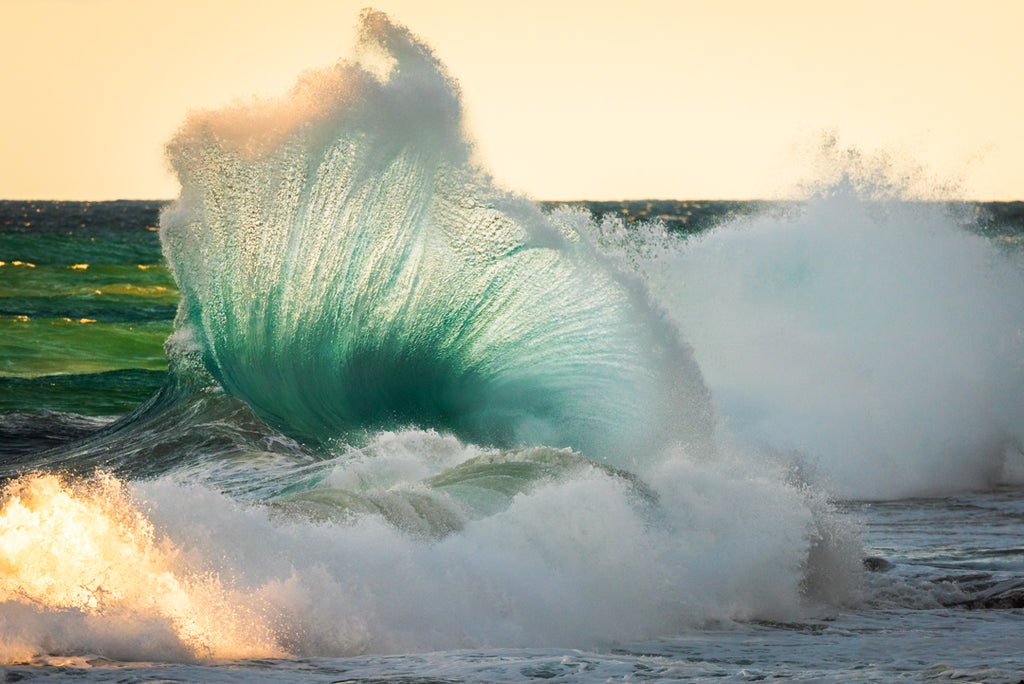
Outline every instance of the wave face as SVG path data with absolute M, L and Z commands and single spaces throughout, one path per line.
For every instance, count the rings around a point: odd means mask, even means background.
M 700 372 L 676 332 L 648 302 L 643 288 L 608 266 L 575 227 L 583 218 L 564 212 L 549 220 L 534 205 L 496 191 L 470 162 L 471 148 L 462 135 L 458 89 L 425 45 L 378 13 L 366 12 L 362 26 L 363 47 L 390 67 L 384 78 L 357 62 L 306 75 L 286 100 L 193 115 L 168 148 L 183 187 L 180 200 L 161 215 L 162 241 L 183 296 L 176 335 L 197 345 L 206 368 L 229 393 L 246 401 L 267 423 L 304 442 L 322 443 L 368 431 L 414 425 L 449 431 L 472 442 L 506 446 L 532 444 L 577 448 L 597 459 L 625 465 L 667 443 L 709 444 L 711 410 Z

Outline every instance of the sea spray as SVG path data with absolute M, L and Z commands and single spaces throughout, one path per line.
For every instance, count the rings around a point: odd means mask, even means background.
M 614 225 L 603 234 L 643 272 L 652 290 L 686 331 L 722 418 L 722 430 L 762 449 L 767 457 L 791 462 L 805 478 L 841 497 L 878 498 L 942 493 L 989 486 L 1010 475 L 1024 435 L 1024 271 L 1016 258 L 962 225 L 972 220 L 946 205 L 901 199 L 897 183 L 883 183 L 883 169 L 866 175 L 848 167 L 848 174 L 807 201 L 786 211 L 730 221 L 705 234 L 684 239 L 647 228 L 648 233 L 615 237 Z
M 703 452 L 710 450 L 711 410 L 700 372 L 672 325 L 648 302 L 644 288 L 608 266 L 570 221 L 546 217 L 533 205 L 495 190 L 469 161 L 469 146 L 462 133 L 458 89 L 424 44 L 377 12 L 366 12 L 361 26 L 364 49 L 382 52 L 391 69 L 382 79 L 357 62 L 306 75 L 286 100 L 193 115 L 168 148 L 183 188 L 180 199 L 161 216 L 162 240 L 183 296 L 176 328 L 196 340 L 205 366 L 225 390 L 247 402 L 267 423 L 306 443 L 353 440 L 362 432 L 413 426 L 446 429 L 472 441 L 503 446 L 534 444 L 581 449 L 590 457 L 624 466 L 657 453 L 666 444 L 681 443 Z

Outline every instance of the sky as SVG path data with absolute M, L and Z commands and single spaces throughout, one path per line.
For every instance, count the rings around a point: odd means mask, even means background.
M 381 0 L 373 4 L 428 42 L 461 85 L 468 129 L 481 161 L 502 185 L 537 199 L 770 199 L 788 197 L 813 174 L 815 151 L 824 137 L 838 137 L 840 146 L 886 156 L 964 200 L 1024 200 L 1024 58 L 1020 54 L 1019 31 L 1024 22 L 1024 2 L 980 0 L 883 1 L 635 0 L 624 2 L 441 0 Z M 243 98 L 284 94 L 303 70 L 322 67 L 352 56 L 359 12 L 368 0 L 0 0 L 0 199 L 171 199 L 180 189 L 165 159 L 164 147 L 191 110 L 217 108 Z

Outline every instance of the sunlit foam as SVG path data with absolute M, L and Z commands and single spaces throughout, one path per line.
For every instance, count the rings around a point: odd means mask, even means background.
M 155 537 L 154 528 L 117 480 L 103 474 L 87 481 L 69 481 L 52 474 L 27 476 L 6 485 L 0 510 L 0 600 L 6 613 L 19 615 L 22 630 L 32 632 L 33 616 L 65 614 L 63 634 L 52 634 L 34 647 L 0 629 L 0 661 L 22 660 L 34 650 L 50 647 L 58 651 L 87 647 L 91 640 L 86 633 L 100 623 L 119 625 L 130 633 L 150 630 L 159 635 L 167 626 L 179 641 L 182 654 L 218 658 L 280 654 L 255 610 L 216 575 L 185 571 L 175 545 Z M 83 626 L 83 634 L 72 635 L 76 621 Z M 16 603 L 29 609 L 11 609 Z

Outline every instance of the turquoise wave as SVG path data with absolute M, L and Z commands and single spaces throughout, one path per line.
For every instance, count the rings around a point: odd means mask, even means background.
M 359 64 L 345 63 L 305 78 L 287 100 L 254 109 L 195 114 L 168 148 L 183 188 L 180 199 L 161 215 L 161 237 L 183 298 L 171 348 L 197 349 L 206 369 L 226 391 L 248 403 L 263 420 L 293 438 L 314 443 L 356 439 L 367 432 L 413 426 L 448 431 L 474 443 L 510 446 L 538 444 L 579 449 L 600 460 L 625 464 L 670 442 L 710 442 L 710 407 L 699 370 L 675 330 L 650 303 L 642 285 L 618 272 L 586 239 L 585 216 L 562 211 L 545 217 L 535 205 L 500 192 L 469 162 L 471 150 L 462 135 L 458 89 L 424 44 L 380 15 L 368 13 L 363 38 L 394 66 L 384 81 Z

